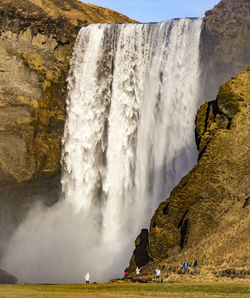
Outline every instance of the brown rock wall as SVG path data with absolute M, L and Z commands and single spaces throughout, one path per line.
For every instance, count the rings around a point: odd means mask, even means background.
M 250 43 L 249 39 L 250 31 L 250 2 L 247 0 L 222 0 L 214 8 L 206 12 L 201 38 L 201 55 L 203 71 L 204 72 L 203 83 L 205 87 L 204 93 L 202 96 L 208 100 L 214 99 L 219 86 L 221 85 L 250 64 Z

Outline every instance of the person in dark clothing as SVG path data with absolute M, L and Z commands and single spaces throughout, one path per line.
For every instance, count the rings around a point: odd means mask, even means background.
M 126 266 L 126 269 L 124 271 L 124 278 L 127 279 L 128 275 L 128 268 Z
M 198 263 L 197 260 L 194 260 L 194 264 L 193 264 L 195 272 L 196 274 L 197 272 Z

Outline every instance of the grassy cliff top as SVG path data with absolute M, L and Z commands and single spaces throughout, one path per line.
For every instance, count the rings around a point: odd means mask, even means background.
M 73 23 L 73 24 L 78 25 L 84 20 L 89 24 L 98 22 L 99 23 L 113 23 L 134 22 L 133 20 L 124 15 L 109 9 L 100 7 L 92 4 L 87 4 L 82 2 L 78 0 L 64 0 L 66 1 L 58 0 L 29 0 L 34 4 L 40 7 L 52 17 L 59 15 L 63 15 Z
M 1 0 L 1 5 L 7 4 L 14 5 L 20 10 L 24 9 L 32 13 L 36 14 L 40 12 L 45 12 L 49 17 L 56 18 L 62 16 L 66 18 L 69 22 L 76 26 L 85 26 L 92 23 L 114 23 L 135 22 L 135 21 L 124 15 L 109 9 L 100 7 L 95 5 L 89 4 L 84 3 L 78 0 L 21 0 L 23 1 L 15 0 Z

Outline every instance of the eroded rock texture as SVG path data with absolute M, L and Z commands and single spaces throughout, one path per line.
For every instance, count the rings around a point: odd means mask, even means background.
M 243 69 L 250 65 L 250 43 L 249 39 L 250 29 L 250 4 L 249 0 L 221 0 L 213 9 L 206 12 L 201 38 L 201 56 L 204 75 L 203 79 L 203 83 L 205 86 L 204 94 L 202 96 L 208 100 L 215 99 L 219 86 L 241 71 Z

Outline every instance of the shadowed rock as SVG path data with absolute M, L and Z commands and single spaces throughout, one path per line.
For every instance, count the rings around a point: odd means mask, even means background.
M 0 284 L 15 284 L 17 282 L 17 278 L 14 276 L 5 271 L 0 269 Z

